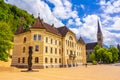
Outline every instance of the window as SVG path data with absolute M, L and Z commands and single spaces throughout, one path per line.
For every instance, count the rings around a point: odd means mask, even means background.
M 61 42 L 59 40 L 59 45 L 61 45 Z
M 46 43 L 48 43 L 48 37 L 46 37 Z
M 45 50 L 46 54 L 48 51 L 48 47 L 46 45 Z
M 55 48 L 55 54 L 57 54 L 57 48 Z
M 53 59 L 51 57 L 50 62 L 53 63 Z
M 59 58 L 59 63 L 61 63 L 61 58 Z
M 35 57 L 35 63 L 38 63 L 39 62 L 39 58 L 37 57 Z
M 61 49 L 59 49 L 59 54 L 61 54 Z
M 34 34 L 34 40 L 37 40 L 37 36 L 38 35 Z
M 57 45 L 57 40 L 55 40 L 55 45 Z
M 51 38 L 51 43 L 52 45 L 53 41 Z
M 72 36 L 69 36 L 69 40 L 73 40 Z
M 57 63 L 57 58 L 55 58 L 55 63 Z
M 35 51 L 39 51 L 39 46 L 37 44 L 35 47 Z
M 20 63 L 20 58 L 18 58 L 18 63 Z
M 48 63 L 48 59 L 46 57 L 45 59 L 45 63 Z
M 23 43 L 26 43 L 26 37 L 24 37 Z
M 22 61 L 22 63 L 25 63 L 25 58 L 23 56 Z
M 41 40 L 41 35 L 38 35 L 38 40 Z
M 73 55 L 73 53 L 71 49 L 70 51 L 70 55 Z
M 52 51 L 52 47 L 51 46 L 50 52 L 52 53 L 53 49 Z
M 25 47 L 23 47 L 23 53 L 25 53 Z

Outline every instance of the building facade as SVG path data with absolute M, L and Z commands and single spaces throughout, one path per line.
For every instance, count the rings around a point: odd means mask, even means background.
M 43 20 L 38 17 L 35 21 L 33 25 L 28 29 L 24 30 L 22 26 L 20 25 L 15 33 L 14 38 L 14 48 L 13 53 L 11 66 L 22 67 L 27 67 L 28 63 L 28 56 L 29 46 L 31 46 L 33 47 L 33 51 L 32 58 L 33 68 L 41 68 L 58 67 L 63 67 L 78 66 L 82 64 L 86 64 L 86 47 L 84 42 L 81 36 L 79 40 L 76 39 L 76 35 L 70 30 L 65 26 L 64 26 L 57 28 L 56 29 L 54 25 L 50 25 L 48 24 L 43 22 Z

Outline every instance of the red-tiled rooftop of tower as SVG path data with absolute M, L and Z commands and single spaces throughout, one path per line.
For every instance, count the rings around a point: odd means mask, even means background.
M 60 35 L 59 31 L 52 25 L 50 25 L 44 22 L 43 22 L 42 18 L 41 20 L 39 16 L 38 18 L 36 18 L 35 22 L 32 26 L 31 28 L 46 29 L 49 33 L 50 32 L 54 34 Z

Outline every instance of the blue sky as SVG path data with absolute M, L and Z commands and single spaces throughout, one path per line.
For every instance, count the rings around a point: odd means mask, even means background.
M 38 15 L 38 13 L 40 13 L 40 17 L 47 23 L 52 24 L 54 23 L 56 27 L 59 27 L 65 25 L 71 29 L 77 36 L 77 39 L 80 35 L 81 36 L 84 38 L 85 42 L 95 42 L 97 41 L 96 37 L 97 27 L 97 20 L 99 19 L 101 27 L 103 34 L 104 40 L 104 44 L 108 45 L 118 45 L 116 44 L 120 43 L 120 0 L 7 0 L 6 3 L 12 4 L 18 6 L 18 7 L 27 11 L 31 14 L 35 14 L 34 15 L 36 18 Z

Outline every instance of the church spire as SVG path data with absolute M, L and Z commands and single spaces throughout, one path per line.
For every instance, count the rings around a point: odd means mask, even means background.
M 97 22 L 98 26 L 97 24 L 98 28 L 97 36 L 98 46 L 99 44 L 102 48 L 103 46 L 103 37 L 102 32 L 100 27 L 99 20 Z
M 97 21 L 98 25 L 98 33 L 102 33 L 99 22 L 99 20 Z

